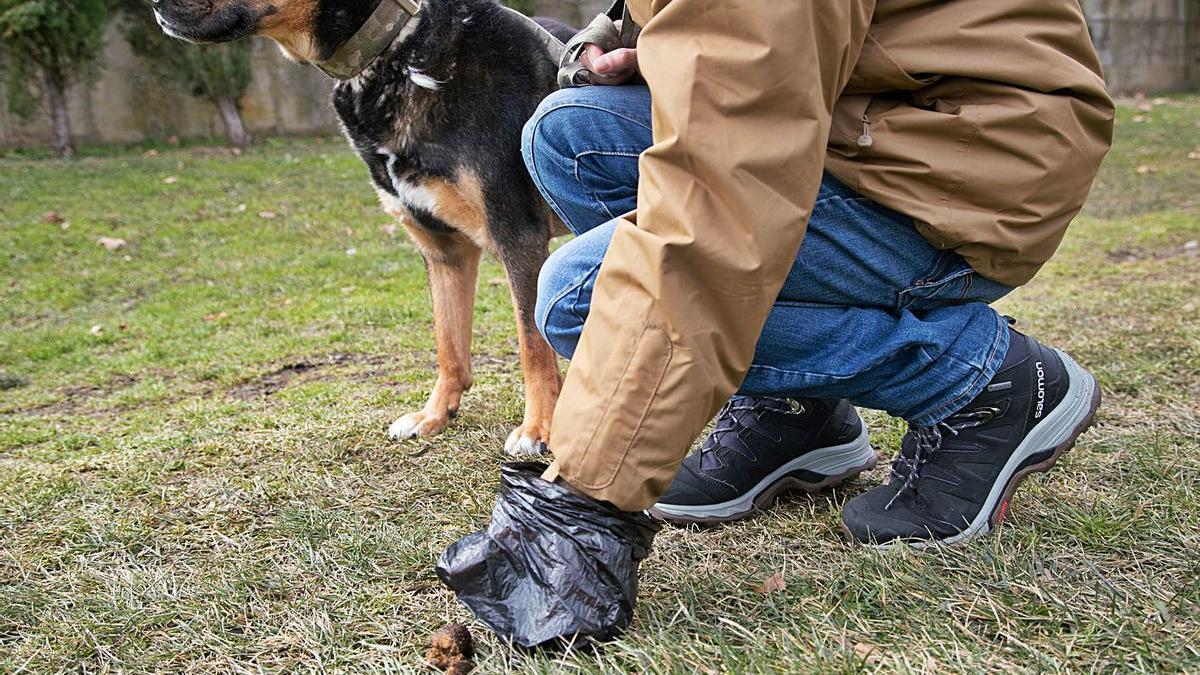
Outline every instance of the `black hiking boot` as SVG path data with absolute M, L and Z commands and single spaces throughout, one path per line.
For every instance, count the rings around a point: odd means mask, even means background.
M 848 401 L 754 397 L 737 397 L 728 402 L 718 416 L 715 431 L 684 462 L 668 491 L 650 512 L 652 516 L 674 524 L 727 522 L 742 519 L 758 509 L 768 508 L 781 491 L 795 487 L 812 493 L 876 466 L 876 455 L 869 443 L 867 429 L 855 409 Z
M 916 547 L 938 544 L 950 545 L 985 535 L 1001 524 L 1015 488 L 1031 473 L 1047 471 L 1091 424 L 1100 402 L 1100 390 L 1094 377 L 1061 351 L 1048 348 L 1013 329 L 1008 353 L 996 376 L 975 400 L 936 426 L 911 427 L 893 464 L 890 482 L 859 495 L 845 504 L 843 525 L 852 538 L 862 544 L 883 549 L 902 541 Z

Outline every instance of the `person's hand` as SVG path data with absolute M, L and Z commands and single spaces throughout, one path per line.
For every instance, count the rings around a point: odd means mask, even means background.
M 608 85 L 618 85 L 623 84 L 634 78 L 638 73 L 637 50 L 632 48 L 622 48 L 606 53 L 600 46 L 593 44 L 588 44 L 581 58 L 581 63 L 594 75 L 591 79 L 593 84 Z M 616 22 L 619 30 L 621 22 Z

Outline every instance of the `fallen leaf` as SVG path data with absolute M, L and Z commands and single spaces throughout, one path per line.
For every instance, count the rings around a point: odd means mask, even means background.
M 143 157 L 148 158 L 153 158 L 158 156 L 159 152 L 155 149 L 151 149 L 143 152 Z
M 179 182 L 179 177 L 172 175 L 173 176 L 168 176 L 163 179 L 163 184 L 171 185 L 175 184 Z
M 772 593 L 785 591 L 787 586 L 782 574 L 777 572 L 766 578 L 762 584 L 754 589 L 757 592 L 764 595 Z
M 1152 100 L 1154 105 L 1158 106 L 1167 105 L 1173 102 L 1171 99 L 1166 97 L 1158 97 Z
M 860 642 L 853 645 L 853 650 L 860 658 L 867 659 L 874 657 L 878 649 L 876 646 Z
M 1138 105 L 1137 109 L 1142 112 L 1151 112 L 1154 108 L 1154 104 L 1147 102 L 1143 102 Z
M 1139 124 L 1144 123 L 1148 121 L 1147 117 L 1143 115 L 1135 115 L 1132 119 L 1132 123 Z
M 346 227 L 345 229 L 344 227 L 344 232 L 347 237 L 351 237 L 354 235 L 354 231 L 351 227 Z
M 123 332 L 128 330 L 129 326 L 125 323 L 121 323 L 118 327 L 118 330 Z
M 1151 165 L 1140 165 L 1135 170 L 1137 174 L 1142 175 L 1151 175 L 1157 173 L 1157 168 Z
M 203 320 L 207 322 L 211 322 L 227 318 L 228 316 L 227 312 L 223 311 L 215 314 L 209 314 L 203 317 Z
M 384 234 L 390 237 L 393 237 L 397 234 L 398 230 L 397 226 L 394 224 L 387 224 L 382 226 L 382 230 Z
M 1145 508 L 1145 502 L 1139 502 L 1136 507 L 1133 516 L 1134 521 L 1138 519 L 1143 515 Z
M 101 335 L 104 330 L 103 325 L 97 324 L 91 327 L 89 332 L 93 335 Z
M 341 293 L 345 294 L 349 294 L 353 292 L 354 291 L 356 287 L 352 286 L 347 286 L 340 289 Z
M 269 220 L 276 219 L 279 215 L 273 211 L 261 211 L 258 215 L 260 218 Z
M 65 222 L 65 217 L 60 213 L 56 211 L 48 211 L 42 214 L 42 219 L 44 223 L 53 224 L 60 224 Z
M 244 151 L 240 148 L 234 148 L 231 150 L 231 154 L 236 157 L 238 157 L 242 156 L 243 152 Z
M 1200 160 L 1200 149 L 1197 149 L 1188 153 L 1187 158 L 1193 160 Z
M 114 252 L 125 247 L 127 242 L 123 239 L 110 237 L 101 237 L 96 242 L 110 252 Z

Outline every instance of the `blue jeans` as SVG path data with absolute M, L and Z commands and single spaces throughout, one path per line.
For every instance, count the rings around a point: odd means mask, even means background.
M 755 358 L 738 394 L 836 399 L 845 397 L 858 406 L 883 410 L 919 425 L 935 424 L 963 407 L 983 390 L 1003 361 L 1010 338 L 1005 320 L 988 305 L 1013 289 L 978 275 L 956 252 L 935 249 L 916 231 L 913 221 L 858 194 L 827 174 L 823 180 L 803 244 L 757 344 Z M 613 219 L 636 209 L 639 154 L 652 144 L 650 94 L 644 86 L 570 88 L 547 97 L 525 129 L 522 148 L 526 164 L 538 188 L 576 238 L 555 251 L 541 272 L 536 315 L 540 330 L 557 353 L 569 359 L 573 355 L 589 312 L 593 288 L 616 226 Z

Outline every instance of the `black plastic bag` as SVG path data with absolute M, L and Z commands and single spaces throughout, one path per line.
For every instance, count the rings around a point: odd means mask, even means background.
M 545 466 L 533 463 L 505 463 L 499 493 L 488 529 L 468 536 L 451 545 L 440 558 L 436 568 L 441 581 L 456 593 L 460 601 L 479 619 L 503 639 L 525 648 L 610 640 L 630 623 L 636 599 L 639 562 L 649 554 L 651 543 L 660 526 L 642 513 L 622 512 L 611 505 L 586 498 L 540 478 Z

